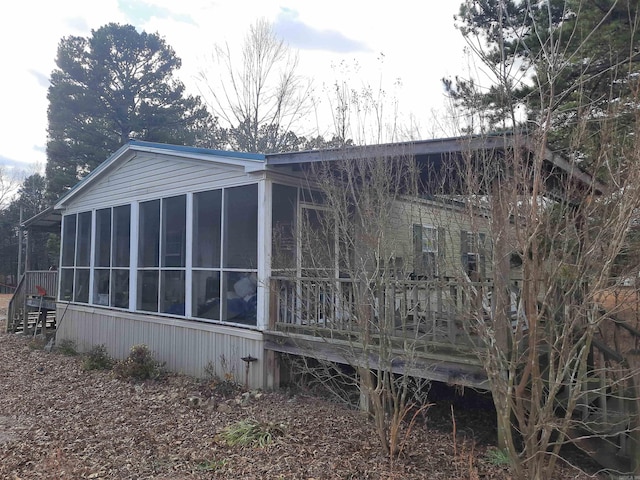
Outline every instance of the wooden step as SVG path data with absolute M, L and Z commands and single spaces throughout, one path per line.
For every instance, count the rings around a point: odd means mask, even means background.
M 40 319 L 40 313 L 36 311 L 27 312 L 27 331 L 33 331 L 36 325 L 40 328 L 42 327 Z M 22 314 L 16 317 L 10 326 L 9 331 L 16 333 L 24 332 L 24 320 Z M 56 311 L 51 310 L 46 313 L 46 329 L 54 329 L 56 325 Z

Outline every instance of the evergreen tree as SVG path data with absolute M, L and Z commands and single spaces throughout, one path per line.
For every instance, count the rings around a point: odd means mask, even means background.
M 71 36 L 63 38 L 59 44 L 56 62 L 58 67 L 52 72 L 49 93 L 47 161 L 47 197 L 52 201 L 96 167 L 130 138 L 151 141 L 211 147 L 217 147 L 219 140 L 216 123 L 198 97 L 186 95 L 184 85 L 173 76 L 182 62 L 158 34 L 139 33 L 133 26 L 112 23 L 93 31 L 90 38 Z
M 532 130 L 537 125 L 550 119 L 553 123 L 549 141 L 557 150 L 572 147 L 586 156 L 600 146 L 597 133 L 605 127 L 620 139 L 633 129 L 639 83 L 640 65 L 639 17 L 638 2 L 634 0 L 544 0 L 540 2 L 521 0 L 464 0 L 457 18 L 458 27 L 473 50 L 498 81 L 483 91 L 470 79 L 444 79 L 446 87 L 458 105 L 480 119 L 472 126 L 473 130 L 495 130 L 522 127 Z M 578 129 L 592 131 L 593 145 L 571 145 Z M 525 107 L 525 118 L 518 116 L 516 106 Z

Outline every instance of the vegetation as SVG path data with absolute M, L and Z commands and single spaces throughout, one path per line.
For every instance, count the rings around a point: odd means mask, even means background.
M 231 149 L 240 151 L 266 153 L 284 152 L 298 150 L 305 140 L 294 133 L 300 122 L 310 111 L 309 95 L 310 88 L 297 73 L 298 57 L 283 40 L 277 37 L 270 23 L 261 18 L 250 26 L 240 53 L 232 51 L 228 44 L 216 46 L 212 56 L 213 70 L 201 72 L 203 94 L 213 112 L 221 121 L 228 133 L 227 138 Z
M 147 345 L 142 344 L 132 346 L 129 356 L 124 360 L 116 363 L 113 368 L 115 376 L 122 379 L 127 379 L 139 381 L 147 380 L 151 379 L 156 380 L 162 377 L 165 373 L 164 366 L 164 362 L 158 362 L 154 357 L 152 352 Z
M 114 359 L 109 355 L 105 345 L 94 345 L 85 356 L 83 363 L 83 368 L 86 370 L 110 370 L 114 364 Z
M 284 434 L 285 428 L 284 424 L 279 424 L 272 422 L 261 422 L 249 419 L 240 421 L 223 429 L 220 433 L 220 438 L 231 446 L 253 446 L 264 447 L 270 444 L 276 438 Z
M 217 145 L 215 122 L 202 104 L 200 98 L 185 94 L 184 85 L 173 76 L 182 63 L 173 50 L 158 34 L 138 33 L 134 26 L 111 23 L 93 31 L 90 38 L 71 36 L 63 38 L 59 44 L 56 62 L 57 68 L 52 72 L 49 90 L 47 161 L 46 171 L 48 200 L 52 201 L 86 175 L 131 138 L 142 140 L 210 147 Z
M 477 78 L 447 82 L 456 106 L 467 109 L 466 127 L 475 133 L 499 129 L 514 146 L 503 154 L 489 151 L 479 156 L 467 151 L 456 173 L 464 186 L 460 198 L 465 202 L 470 222 L 481 208 L 491 212 L 492 276 L 479 279 L 492 281 L 491 311 L 472 307 L 460 313 L 470 320 L 465 327 L 480 339 L 480 357 L 487 373 L 498 415 L 500 449 L 507 454 L 516 478 L 553 478 L 561 449 L 576 432 L 606 448 L 606 438 L 607 409 L 621 408 L 631 420 L 623 438 L 632 453 L 625 468 L 638 474 L 640 425 L 637 413 L 639 366 L 625 356 L 627 349 L 620 341 L 618 312 L 604 310 L 601 301 L 611 294 L 611 276 L 636 277 L 640 267 L 631 256 L 623 266 L 619 260 L 628 247 L 640 204 L 640 177 L 638 97 L 637 3 L 624 1 L 556 0 L 542 1 L 464 1 L 458 18 L 461 31 L 492 77 L 492 84 L 483 91 Z M 572 175 L 561 176 L 547 168 L 552 157 L 548 144 L 562 152 Z M 467 280 L 465 293 L 479 305 L 488 298 L 485 291 Z M 514 257 L 523 277 L 516 287 L 509 280 Z M 572 178 L 581 176 L 584 167 L 598 180 Z M 476 224 L 473 235 L 480 233 Z
M 342 334 L 347 344 L 338 349 L 348 368 L 337 367 L 331 362 L 306 363 L 306 373 L 327 391 L 336 392 L 342 400 L 350 398 L 349 388 L 356 389 L 362 407 L 371 413 L 382 451 L 393 460 L 402 452 L 402 430 L 414 412 L 423 412 L 428 406 L 429 381 L 415 377 L 421 342 L 415 330 L 403 339 L 403 358 L 399 368 L 394 339 L 397 331 L 407 328 L 408 318 L 399 318 L 391 308 L 385 308 L 380 299 L 393 288 L 397 278 L 409 278 L 411 268 L 409 264 L 391 266 L 393 254 L 407 259 L 402 237 L 388 234 L 395 230 L 398 216 L 397 201 L 417 194 L 415 182 L 417 171 L 408 158 L 392 159 L 376 156 L 374 151 L 373 158 L 339 160 L 311 165 L 308 180 L 323 198 L 316 209 L 304 209 L 301 218 L 301 267 L 305 277 L 310 280 L 299 288 L 300 304 L 309 304 L 305 298 L 320 290 L 319 305 L 309 306 L 306 321 L 319 326 L 314 335 L 329 338 Z M 348 335 L 340 331 L 342 323 L 349 323 Z M 352 279 L 346 283 L 337 279 Z
M 541 2 L 529 2 L 521 0 L 465 0 L 456 19 L 458 28 L 492 80 L 490 85 L 483 85 L 483 79 L 461 78 L 444 81 L 457 105 L 468 113 L 470 131 L 516 128 L 519 124 L 533 131 L 547 119 L 547 111 L 555 112 L 548 130 L 548 141 L 554 149 L 573 154 L 577 152 L 586 155 L 585 160 L 596 154 L 604 139 L 597 133 L 605 127 L 609 137 L 621 142 L 634 131 L 640 54 L 637 47 L 640 20 L 638 2 L 626 0 L 549 0 Z
M 57 250 L 49 249 L 49 232 L 32 231 L 29 246 L 30 250 L 26 253 L 26 242 L 24 237 L 19 236 L 18 226 L 20 222 L 21 214 L 23 222 L 45 209 L 47 205 L 45 198 L 45 178 L 41 175 L 36 173 L 27 177 L 20 183 L 16 183 L 16 195 L 11 198 L 6 208 L 0 210 L 0 277 L 17 276 L 18 264 L 18 244 L 22 239 L 23 247 L 23 260 L 28 255 L 31 266 L 34 270 L 47 270 L 51 266 L 57 264 Z M 0 283 L 4 283 L 1 277 Z M 23 264 L 21 270 L 25 269 Z
M 56 344 L 56 350 L 60 353 L 67 356 L 74 356 L 78 355 L 77 345 L 73 340 L 65 339 Z

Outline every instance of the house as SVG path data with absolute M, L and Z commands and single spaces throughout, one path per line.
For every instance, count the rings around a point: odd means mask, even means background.
M 114 358 L 125 358 L 133 345 L 146 344 L 170 370 L 197 376 L 210 372 L 229 374 L 255 388 L 272 388 L 280 385 L 280 355 L 308 356 L 333 362 L 372 366 L 384 360 L 365 346 L 387 344 L 393 353 L 389 363 L 392 371 L 473 388 L 488 388 L 488 379 L 477 354 L 472 331 L 463 327 L 463 317 L 492 321 L 497 307 L 509 313 L 512 331 L 524 336 L 528 326 L 518 294 L 522 276 L 518 259 L 522 252 L 510 251 L 511 223 L 499 226 L 492 219 L 505 214 L 483 172 L 512 152 L 527 156 L 534 150 L 526 138 L 508 135 L 488 135 L 267 155 L 240 153 L 136 141 L 129 141 L 56 203 L 53 208 L 24 223 L 25 229 L 61 227 L 61 254 L 58 272 L 27 272 L 15 303 L 24 306 L 23 332 L 31 331 L 55 314 L 57 341 L 73 340 L 81 351 L 103 343 Z M 546 150 L 541 164 L 547 195 L 599 194 L 604 187 L 560 157 Z M 368 193 L 362 204 L 345 201 L 340 193 L 348 184 Z M 470 186 L 457 174 L 464 165 L 477 171 L 478 184 Z M 509 292 L 493 290 L 495 277 L 510 284 Z M 35 287 L 56 278 L 58 288 L 47 286 L 45 295 Z M 415 186 L 402 175 L 404 167 L 415 173 Z M 601 344 L 602 355 L 614 355 Z
M 302 222 L 321 222 L 328 212 L 314 183 L 312 166 L 345 160 L 402 158 L 422 167 L 422 172 L 438 172 L 469 152 L 486 156 L 517 147 L 515 137 L 501 136 L 465 137 L 329 150 L 266 155 L 229 152 L 137 141 L 128 142 L 56 203 L 53 209 L 27 222 L 26 228 L 49 227 L 61 218 L 61 259 L 58 273 L 57 338 L 73 340 L 81 350 L 103 343 L 115 358 L 125 358 L 131 346 L 144 343 L 172 370 L 202 377 L 208 364 L 220 374 L 232 373 L 254 387 L 274 387 L 279 383 L 278 353 L 313 354 L 331 360 L 342 360 L 319 333 L 320 325 L 336 339 L 348 329 L 349 281 L 336 265 L 332 278 L 311 278 L 309 259 L 318 262 L 317 252 L 307 257 L 301 233 Z M 452 353 L 449 347 L 465 341 L 450 305 L 468 301 L 454 283 L 463 275 L 482 289 L 491 281 L 488 211 L 478 211 L 474 227 L 452 194 L 445 200 L 423 195 L 418 202 L 397 201 L 392 205 L 394 249 L 389 258 L 402 273 L 403 283 L 373 307 L 376 317 L 390 305 L 395 318 L 410 319 L 421 343 L 444 346 L 441 352 L 424 352 L 418 370 L 430 379 L 483 387 L 487 379 L 473 354 Z M 587 184 L 589 177 L 573 170 L 564 160 L 549 153 L 546 167 L 561 176 L 571 176 Z M 518 267 L 508 272 L 517 286 Z M 339 286 L 341 299 L 327 289 Z M 32 291 L 31 306 L 39 300 Z M 313 264 L 315 273 L 326 267 Z M 308 302 L 301 308 L 302 294 Z M 456 186 L 446 185 L 453 194 Z

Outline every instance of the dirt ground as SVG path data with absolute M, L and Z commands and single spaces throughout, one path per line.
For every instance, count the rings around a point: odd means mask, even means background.
M 363 413 L 302 393 L 259 393 L 252 395 L 223 397 L 207 382 L 171 374 L 162 380 L 135 384 L 117 379 L 109 372 L 84 371 L 81 357 L 46 352 L 23 336 L 1 333 L 0 338 L 0 479 L 16 479 L 318 479 L 512 479 L 508 469 L 491 461 L 488 452 L 496 438 L 492 413 L 473 405 L 457 405 L 454 410 L 456 436 L 453 431 L 451 407 L 447 400 L 437 401 L 425 421 L 402 433 L 405 443 L 402 456 L 392 464 L 380 453 L 372 423 Z M 281 426 L 283 434 L 266 446 L 229 446 L 218 436 L 222 429 L 246 418 Z M 575 479 L 597 478 L 565 466 L 554 478 Z

